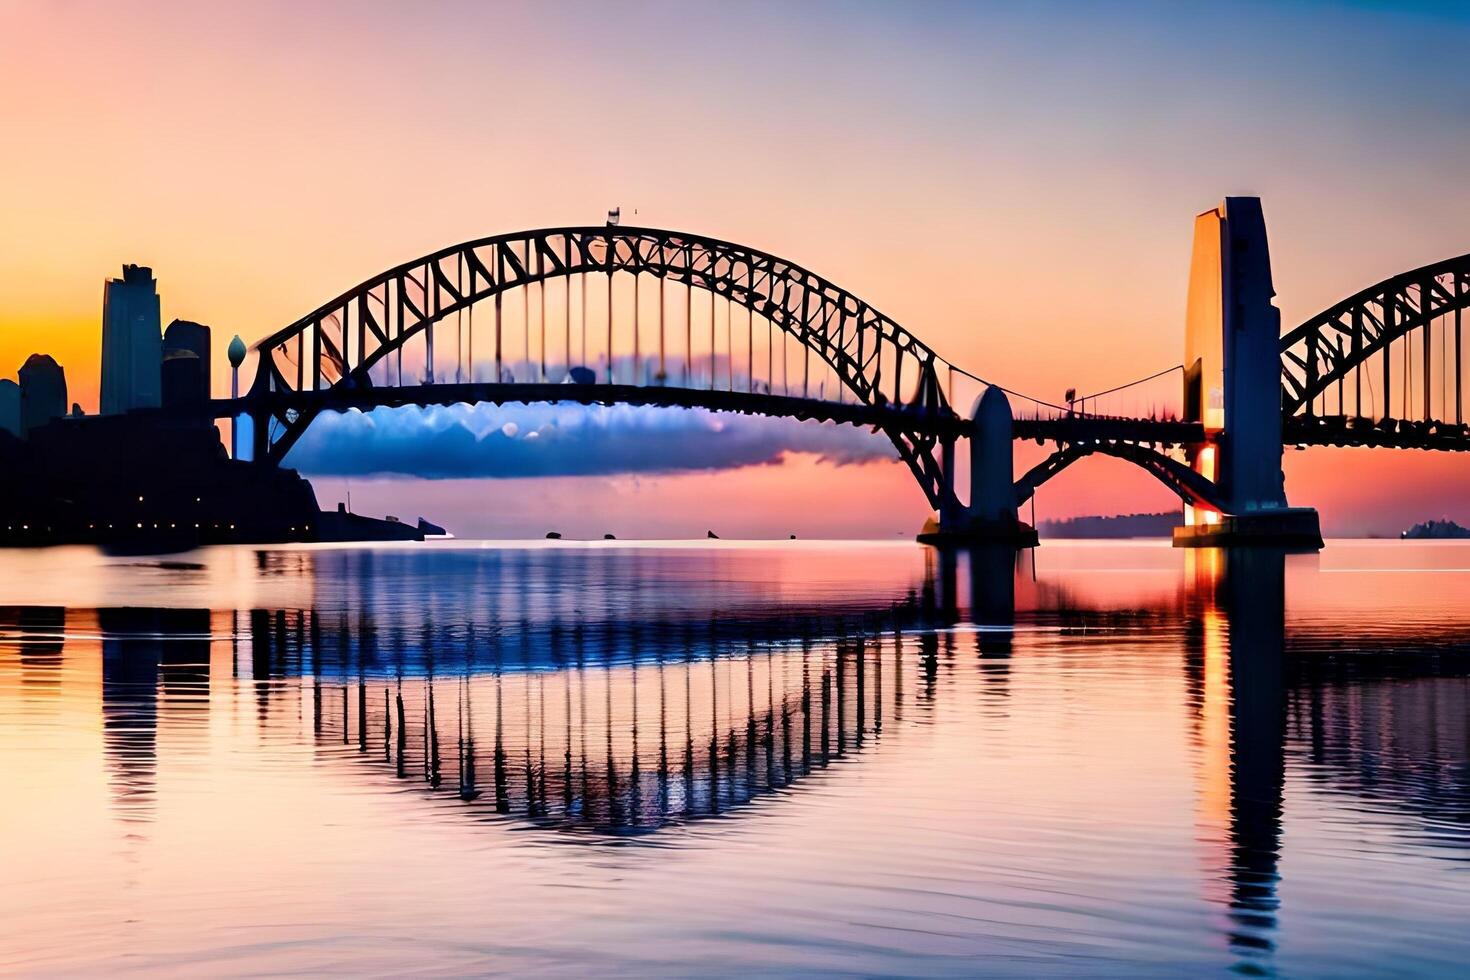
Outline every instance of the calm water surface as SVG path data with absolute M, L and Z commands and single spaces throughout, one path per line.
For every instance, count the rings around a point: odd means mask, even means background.
M 627 975 L 786 973 L 969 975 L 1465 975 L 1470 937 L 1470 545 L 1333 542 L 1320 556 L 1178 551 L 1157 544 L 1051 544 L 1018 560 L 983 553 L 947 559 L 912 544 L 445 545 L 216 549 L 157 560 L 59 548 L 0 556 L 0 973 L 514 973 Z

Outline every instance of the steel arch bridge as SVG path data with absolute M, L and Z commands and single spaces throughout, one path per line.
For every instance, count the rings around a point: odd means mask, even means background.
M 495 236 L 457 245 L 397 266 L 354 287 L 257 344 L 258 369 L 245 401 L 255 419 L 254 459 L 277 465 L 320 411 L 385 405 L 525 401 L 621 402 L 680 406 L 867 424 L 886 433 L 936 509 L 954 494 L 940 459 L 965 429 L 940 381 L 954 369 L 926 344 L 856 295 L 795 263 L 753 248 L 702 236 L 645 228 L 588 226 L 546 229 Z M 436 339 L 441 351 L 450 331 L 457 355 L 452 376 L 437 372 Z M 657 283 L 657 307 L 651 323 L 641 322 L 653 297 L 640 294 L 645 280 Z M 630 288 L 634 298 L 620 324 L 615 287 Z M 670 308 L 668 286 L 682 287 L 682 310 Z M 485 364 L 476 369 L 475 337 Z M 483 303 L 477 334 L 474 311 Z M 724 303 L 723 331 L 716 307 Z
M 243 398 L 213 403 L 216 415 L 252 415 L 254 460 L 277 466 L 320 412 L 416 404 L 559 402 L 675 406 L 857 424 L 885 433 L 940 516 L 964 513 L 955 491 L 955 442 L 976 435 L 975 423 L 952 404 L 955 377 L 988 383 L 952 363 L 860 297 L 802 266 L 768 252 L 710 237 L 649 228 L 581 225 L 504 234 L 441 249 L 368 279 L 258 343 L 255 380 Z M 1464 424 L 1462 318 L 1470 299 L 1470 254 L 1394 276 L 1348 297 L 1280 338 L 1282 433 L 1286 443 L 1470 450 L 1470 428 Z M 1091 455 L 1110 455 L 1142 467 L 1187 503 L 1219 509 L 1227 504 L 1221 488 L 1170 454 L 1210 439 L 1200 422 L 1102 411 L 1020 397 L 1035 407 L 1029 416 L 1012 419 L 1010 437 L 1055 444 L 1053 454 L 1014 483 L 1017 507 L 1068 464 Z
M 1286 333 L 1281 340 L 1284 440 L 1303 445 L 1373 446 L 1419 449 L 1470 450 L 1470 432 L 1465 423 L 1463 385 L 1465 366 L 1462 323 L 1470 298 L 1470 257 L 1469 253 L 1394 276 L 1349 296 Z

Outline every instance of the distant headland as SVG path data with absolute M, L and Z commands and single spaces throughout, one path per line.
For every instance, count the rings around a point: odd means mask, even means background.
M 1105 539 L 1170 538 L 1175 525 L 1179 523 L 1178 511 L 1108 516 L 1083 516 L 1060 520 L 1039 522 L 1038 533 L 1041 538 L 1064 539 Z
M 1470 539 L 1470 528 L 1463 527 L 1454 521 L 1447 519 L 1443 520 L 1433 520 L 1416 524 L 1408 530 L 1401 532 L 1400 538 L 1405 540 L 1418 539 Z

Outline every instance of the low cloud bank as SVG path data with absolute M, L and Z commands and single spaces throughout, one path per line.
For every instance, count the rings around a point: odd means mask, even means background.
M 476 477 L 511 478 L 602 475 L 713 470 L 779 463 L 787 453 L 810 453 L 839 465 L 896 457 L 887 437 L 853 426 L 646 406 L 484 405 L 419 408 L 413 407 L 322 415 L 314 421 L 285 462 L 307 474 L 325 476 L 407 475 L 432 479 Z

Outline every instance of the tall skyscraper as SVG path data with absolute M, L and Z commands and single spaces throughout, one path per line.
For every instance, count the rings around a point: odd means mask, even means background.
M 119 414 L 135 408 L 158 407 L 161 403 L 161 366 L 162 352 L 159 298 L 150 268 L 130 264 L 123 266 L 123 279 L 106 281 L 104 300 L 100 412 L 104 414 Z
M 51 356 L 43 354 L 32 354 L 18 372 L 21 392 L 21 424 L 22 434 L 27 434 L 32 430 L 66 414 L 67 408 L 67 391 L 64 371 Z
M 22 435 L 20 402 L 20 387 L 16 382 L 9 379 L 0 379 L 0 428 L 16 436 Z

